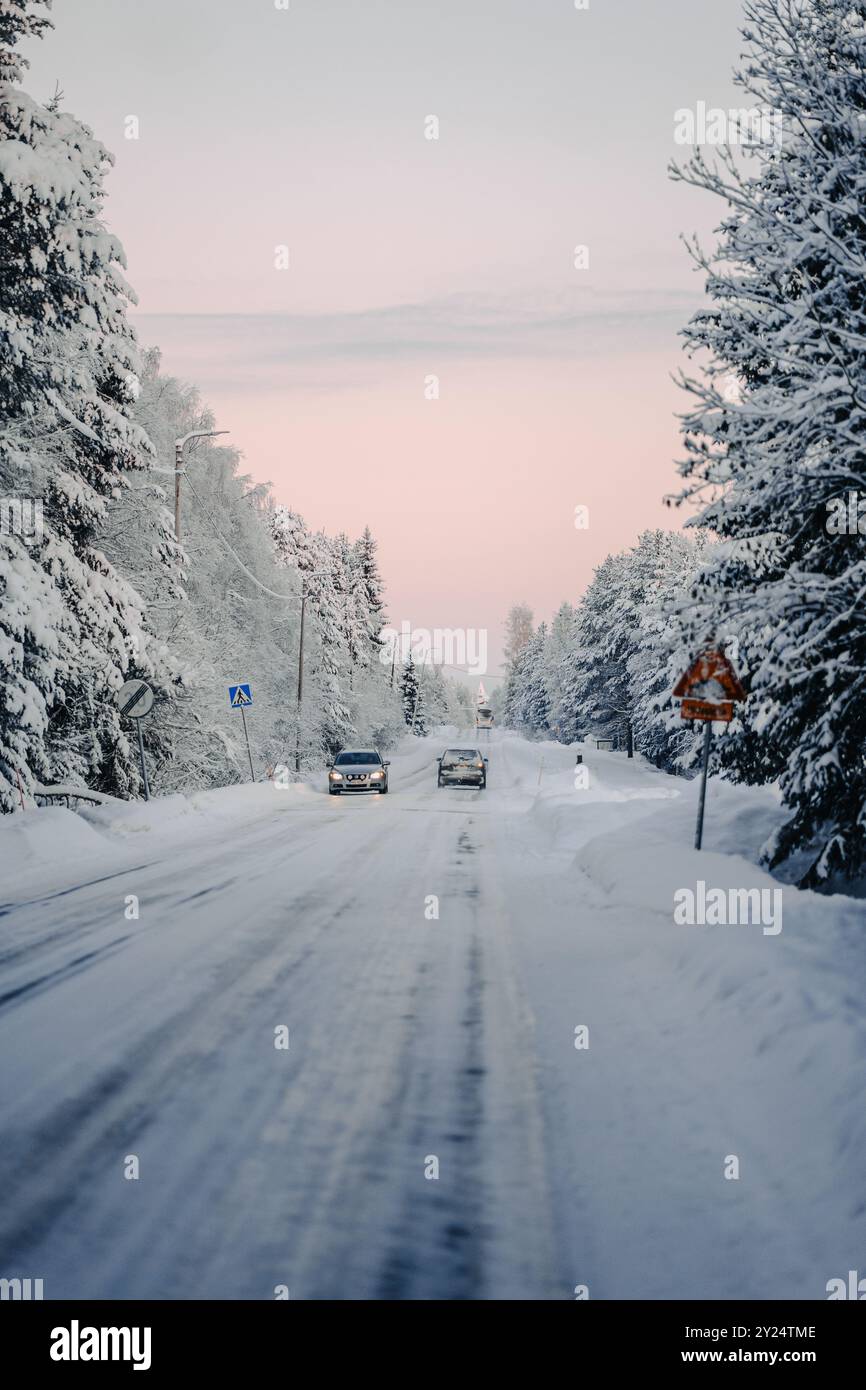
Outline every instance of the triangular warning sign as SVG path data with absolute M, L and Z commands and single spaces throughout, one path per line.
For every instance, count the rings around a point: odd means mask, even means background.
M 697 657 L 687 672 L 682 676 L 673 689 L 673 696 L 677 698 L 692 696 L 705 700 L 726 700 L 741 701 L 746 698 L 746 693 L 728 657 L 719 648 L 709 648 Z

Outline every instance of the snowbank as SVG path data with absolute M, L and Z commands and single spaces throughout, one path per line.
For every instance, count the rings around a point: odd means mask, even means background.
M 104 838 L 77 813 L 61 807 L 42 807 L 14 813 L 0 818 L 0 860 L 2 879 L 15 878 L 32 865 L 74 863 L 83 856 L 89 857 L 109 848 Z

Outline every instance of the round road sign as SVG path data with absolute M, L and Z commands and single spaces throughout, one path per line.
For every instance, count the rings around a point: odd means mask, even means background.
M 139 679 L 134 679 L 124 683 L 115 696 L 121 715 L 135 719 L 139 719 L 145 716 L 153 706 L 154 700 L 153 690 L 147 683 Z

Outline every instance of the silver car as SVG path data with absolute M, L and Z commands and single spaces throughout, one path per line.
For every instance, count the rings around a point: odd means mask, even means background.
M 454 785 L 468 785 L 478 787 L 482 789 L 486 788 L 488 759 L 477 749 L 448 749 L 437 759 L 438 767 L 437 786 Z
M 371 792 L 387 795 L 389 761 L 383 760 L 377 750 L 342 750 L 335 758 L 328 772 L 329 794 L 336 795 L 344 793 Z

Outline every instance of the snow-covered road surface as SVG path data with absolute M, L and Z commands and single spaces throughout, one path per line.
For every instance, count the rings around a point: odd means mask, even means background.
M 389 797 L 330 798 L 317 788 L 260 785 L 113 811 L 29 813 L 4 827 L 0 967 L 0 1104 L 2 1108 L 0 1276 L 43 1278 L 46 1298 L 269 1298 L 284 1284 L 293 1298 L 573 1298 L 579 1284 L 594 1298 L 824 1298 L 826 1281 L 863 1265 L 866 1251 L 862 1171 L 864 1120 L 863 906 L 785 889 L 784 931 L 770 938 L 758 927 L 684 927 L 673 924 L 672 889 L 695 882 L 763 886 L 767 876 L 730 851 L 739 830 L 773 813 L 759 794 L 711 788 L 705 855 L 690 850 L 695 787 L 614 754 L 589 752 L 590 788 L 574 787 L 574 750 L 493 734 L 488 790 L 436 789 L 434 758 L 445 740 L 414 740 L 393 757 Z M 138 1156 L 139 1180 L 124 1177 L 129 1155 Z M 289 1028 L 289 1050 L 274 1047 L 278 1027 Z M 589 1027 L 589 1048 L 574 1047 L 579 1026 Z M 739 1158 L 739 1180 L 725 1178 L 730 1155 Z

